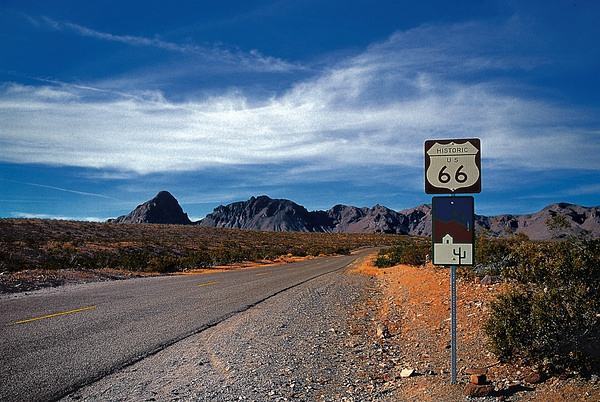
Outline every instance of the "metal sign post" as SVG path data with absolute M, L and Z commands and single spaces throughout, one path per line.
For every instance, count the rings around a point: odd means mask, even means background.
M 457 380 L 457 307 L 456 274 L 457 266 L 453 264 L 450 268 L 450 279 L 451 307 L 451 384 L 456 384 Z
M 472 196 L 453 196 L 447 197 L 432 197 L 432 232 L 433 254 L 432 263 L 436 265 L 450 266 L 450 302 L 451 314 L 450 321 L 451 354 L 450 358 L 451 380 L 452 385 L 457 382 L 457 300 L 456 273 L 458 266 L 473 265 L 474 243 L 474 201 Z
M 451 197 L 432 197 L 432 261 L 434 265 L 450 266 L 450 293 L 451 311 L 450 324 L 451 350 L 450 363 L 452 384 L 457 384 L 457 299 L 456 274 L 458 266 L 473 265 L 475 240 L 474 233 L 474 197 L 455 197 L 456 193 L 479 193 L 481 189 L 481 166 L 480 139 L 429 140 L 425 142 L 425 191 L 429 194 L 451 194 Z

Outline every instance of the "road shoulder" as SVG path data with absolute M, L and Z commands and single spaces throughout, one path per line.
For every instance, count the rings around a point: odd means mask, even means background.
M 374 381 L 371 377 L 373 360 L 364 358 L 366 354 L 378 354 L 379 344 L 370 340 L 363 327 L 372 323 L 369 315 L 362 317 L 363 326 L 354 321 L 355 314 L 377 291 L 373 280 L 368 276 L 348 274 L 346 269 L 324 275 L 288 290 L 224 321 L 213 327 L 179 342 L 118 372 L 112 374 L 67 396 L 64 400 L 157 400 L 174 399 L 219 400 L 280 400 L 296 398 L 302 400 L 376 400 Z

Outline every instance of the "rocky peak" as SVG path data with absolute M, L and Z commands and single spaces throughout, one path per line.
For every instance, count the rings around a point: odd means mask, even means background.
M 108 220 L 109 222 L 120 223 L 146 223 L 169 224 L 190 224 L 191 222 L 186 213 L 184 213 L 180 205 L 173 195 L 167 191 L 160 191 L 157 195 L 150 200 L 137 206 L 133 211 L 126 215 L 121 216 L 115 219 Z
M 246 201 L 237 202 L 224 206 L 220 206 L 198 223 L 202 226 L 247 229 L 275 231 L 301 231 L 305 232 L 326 231 L 327 219 L 322 214 L 309 212 L 304 207 L 286 199 L 273 199 L 265 195 L 252 197 Z

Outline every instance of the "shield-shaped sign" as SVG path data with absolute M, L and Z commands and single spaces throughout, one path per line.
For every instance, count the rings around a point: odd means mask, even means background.
M 452 139 L 450 140 L 429 140 L 425 142 L 425 192 L 431 194 L 466 193 L 481 193 L 481 155 L 479 139 Z

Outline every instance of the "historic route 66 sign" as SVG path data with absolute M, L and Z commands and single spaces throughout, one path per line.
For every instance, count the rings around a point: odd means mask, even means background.
M 479 139 L 451 139 L 449 140 L 426 140 L 425 145 L 425 191 L 429 194 L 468 193 L 481 193 L 481 155 Z

